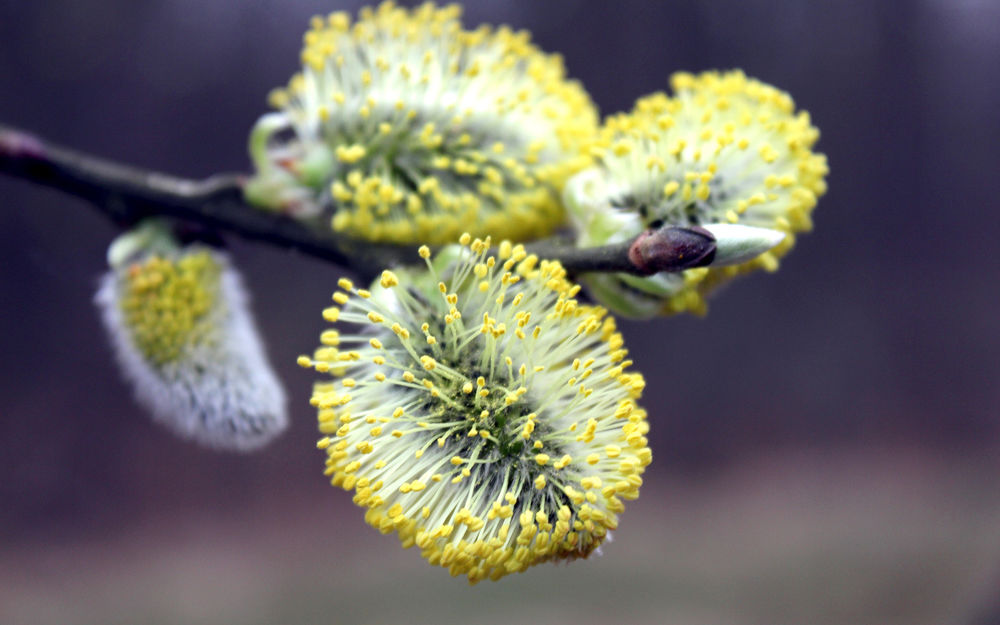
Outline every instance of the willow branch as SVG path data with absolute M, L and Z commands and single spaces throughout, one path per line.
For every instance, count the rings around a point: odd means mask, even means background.
M 121 227 L 128 227 L 146 217 L 167 217 L 222 231 L 231 232 L 250 240 L 297 251 L 368 274 L 398 258 L 404 250 L 396 246 L 371 245 L 340 236 L 328 229 L 314 229 L 299 221 L 249 206 L 243 198 L 244 174 L 218 174 L 203 180 L 184 179 L 116 163 L 49 143 L 31 134 L 0 125 L 0 172 L 52 188 L 85 200 Z
M 126 228 L 147 217 L 165 217 L 223 232 L 230 232 L 252 241 L 298 251 L 351 269 L 365 277 L 373 276 L 384 267 L 414 260 L 416 256 L 412 246 L 376 244 L 339 235 L 327 227 L 312 227 L 306 223 L 248 205 L 243 196 L 244 174 L 218 174 L 202 180 L 184 179 L 113 162 L 47 142 L 32 134 L 0 125 L 0 172 L 58 190 L 85 200 L 119 226 Z M 663 228 L 658 231 L 648 231 L 629 241 L 615 245 L 578 249 L 564 243 L 540 242 L 528 246 L 530 252 L 544 258 L 560 261 L 570 274 L 599 271 L 647 275 L 660 271 L 677 271 L 709 262 L 714 254 L 714 239 L 707 232 L 686 228 Z

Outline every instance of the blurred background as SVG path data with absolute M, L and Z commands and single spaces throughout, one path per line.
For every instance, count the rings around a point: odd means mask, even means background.
M 146 418 L 120 379 L 91 301 L 114 227 L 80 201 L 0 175 L 0 386 L 0 624 L 220 623 L 246 624 L 510 622 L 732 624 L 1000 624 L 1000 333 L 997 329 L 999 265 L 992 249 L 1000 238 L 1000 120 L 1000 4 L 987 0 L 864 2 L 543 2 L 466 2 L 465 24 L 502 23 L 529 30 L 542 48 L 563 54 L 570 74 L 584 82 L 605 115 L 630 107 L 637 96 L 665 88 L 671 71 L 737 68 L 790 92 L 823 133 L 818 148 L 830 158 L 829 192 L 816 207 L 814 233 L 804 236 L 777 274 L 744 278 L 716 297 L 707 317 L 622 324 L 627 346 L 650 383 L 643 400 L 650 414 L 653 457 L 641 498 L 630 505 L 605 555 L 580 563 L 536 566 L 525 574 L 471 588 L 365 525 L 348 494 L 328 486 L 308 396 L 315 375 L 293 363 L 317 344 L 321 313 L 342 270 L 315 260 L 230 239 L 231 248 L 253 293 L 259 323 L 290 398 L 292 427 L 277 443 L 252 456 L 218 454 L 176 439 Z M 300 41 L 310 15 L 361 6 L 353 1 L 87 0 L 0 1 L 0 121 L 101 156 L 186 177 L 247 169 L 246 132 L 265 108 L 265 95 L 295 71 Z

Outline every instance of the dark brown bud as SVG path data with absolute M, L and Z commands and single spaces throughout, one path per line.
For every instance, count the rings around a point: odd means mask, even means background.
M 666 226 L 660 228 L 647 230 L 639 234 L 630 246 L 628 254 L 630 261 L 642 275 L 650 275 L 660 272 L 679 272 L 691 268 L 707 266 L 713 261 L 716 251 L 716 240 L 712 233 L 699 226 L 682 227 Z

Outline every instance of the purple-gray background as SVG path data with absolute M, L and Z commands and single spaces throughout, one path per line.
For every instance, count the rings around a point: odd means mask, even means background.
M 467 2 L 464 23 L 507 23 L 530 30 L 541 48 L 563 53 L 570 74 L 584 83 L 605 115 L 629 107 L 637 96 L 665 88 L 671 71 L 738 67 L 791 93 L 823 133 L 818 148 L 830 158 L 829 192 L 818 202 L 814 233 L 804 236 L 777 274 L 746 278 L 717 296 L 706 319 L 681 318 L 623 325 L 627 346 L 649 382 L 643 401 L 649 411 L 654 459 L 648 480 L 684 480 L 712 474 L 768 453 L 803 452 L 804 464 L 841 453 L 905 449 L 932 456 L 988 455 L 1000 442 L 1000 330 L 997 325 L 1000 137 L 1000 5 L 991 1 L 855 2 Z M 321 474 L 323 455 L 315 450 L 315 415 L 307 400 L 314 375 L 294 365 L 296 355 L 311 351 L 324 324 L 319 316 L 342 271 L 309 258 L 231 240 L 233 253 L 244 271 L 269 351 L 289 392 L 293 427 L 262 453 L 245 457 L 210 453 L 174 438 L 147 420 L 118 376 L 91 300 L 113 227 L 80 201 L 0 176 L 0 471 L 0 547 L 127 531 L 138 519 L 169 518 L 194 509 L 236 519 L 243 508 L 332 498 L 358 534 L 365 532 L 346 495 L 332 491 Z M 341 8 L 354 11 L 358 2 L 174 0 L 0 2 L 0 122 L 35 131 L 51 140 L 125 162 L 190 177 L 247 168 L 246 131 L 265 108 L 266 93 L 294 72 L 302 33 L 311 15 Z

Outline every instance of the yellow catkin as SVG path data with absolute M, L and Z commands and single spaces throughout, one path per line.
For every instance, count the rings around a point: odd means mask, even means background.
M 760 269 L 774 271 L 778 260 L 794 246 L 795 234 L 812 229 L 811 212 L 826 188 L 827 158 L 812 149 L 820 134 L 805 111 L 796 111 L 791 97 L 781 90 L 736 72 L 678 73 L 670 79 L 675 95 L 656 93 L 640 98 L 631 112 L 609 116 L 589 150 L 599 156 L 597 167 L 581 174 L 567 189 L 567 202 L 582 225 L 578 243 L 583 246 L 603 245 L 611 232 L 617 237 L 637 233 L 654 224 L 679 225 L 732 223 L 769 228 L 787 233 L 785 239 L 769 252 L 736 266 L 694 269 L 678 274 L 660 274 L 644 277 L 592 273 L 583 277 L 597 299 L 623 315 L 643 317 L 681 312 L 704 313 L 707 295 L 736 276 Z M 613 214 L 607 212 L 607 206 L 615 206 Z
M 148 361 L 160 365 L 176 360 L 190 346 L 205 339 L 212 328 L 207 315 L 217 304 L 221 268 L 208 251 L 198 251 L 173 260 L 156 255 L 132 264 L 125 271 L 123 277 L 123 292 L 119 305 L 136 347 Z
M 492 241 L 462 236 L 465 252 L 444 251 L 435 259 L 421 253 L 440 273 L 440 278 L 400 269 L 385 290 L 372 289 L 371 298 L 351 298 L 339 316 L 344 323 L 364 323 L 371 334 L 338 333 L 339 346 L 322 346 L 314 358 L 301 361 L 322 371 L 322 357 L 344 363 L 334 380 L 316 384 L 312 402 L 319 407 L 320 447 L 326 455 L 326 472 L 334 486 L 354 492 L 354 502 L 365 510 L 365 520 L 384 533 L 396 533 L 404 546 L 416 546 L 428 561 L 472 582 L 498 578 L 545 561 L 583 558 L 597 548 L 617 525 L 623 502 L 637 497 L 643 470 L 651 462 L 646 415 L 636 402 L 642 390 L 641 377 L 632 371 L 612 317 L 601 307 L 581 305 L 573 298 L 580 289 L 569 282 L 560 264 L 526 256 L 522 248 L 501 243 L 498 250 L 519 265 L 503 268 L 506 261 L 491 255 Z M 397 328 L 412 328 L 437 337 L 435 342 L 402 340 Z M 530 330 L 520 337 L 499 328 L 520 326 Z M 405 287 L 410 304 L 400 305 L 397 293 Z M 368 324 L 374 312 L 380 317 L 377 325 Z
M 307 217 L 326 212 L 320 204 L 326 192 L 336 204 L 332 228 L 371 241 L 441 244 L 452 241 L 465 229 L 478 236 L 489 234 L 521 240 L 548 235 L 566 219 L 559 196 L 567 178 L 590 164 L 583 146 L 598 129 L 596 108 L 578 82 L 567 79 L 561 57 L 542 52 L 526 34 L 505 27 L 464 30 L 459 7 L 425 4 L 411 10 L 389 2 L 362 10 L 355 21 L 345 13 L 312 21 L 301 52 L 302 70 L 270 97 L 292 129 L 300 160 L 289 163 L 288 150 L 275 150 L 267 139 L 281 128 L 272 115 L 259 120 L 250 144 L 258 174 L 252 184 L 251 200 Z M 394 161 L 421 177 L 397 174 Z

